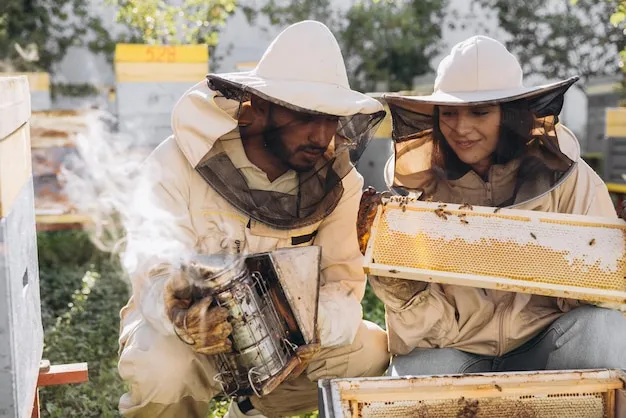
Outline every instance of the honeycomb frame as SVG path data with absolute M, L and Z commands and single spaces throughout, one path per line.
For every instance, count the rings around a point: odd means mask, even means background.
M 414 201 L 395 197 L 384 201 L 376 215 L 365 255 L 364 268 L 367 274 L 431 282 L 569 298 L 598 302 L 626 304 L 626 221 L 616 219 L 513 209 L 503 209 Z
M 324 380 L 319 383 L 321 404 L 320 411 L 324 418 L 348 417 L 352 418 L 387 417 L 417 417 L 442 418 L 475 417 L 559 418 L 565 416 L 575 418 L 626 418 L 626 374 L 620 370 L 581 370 L 494 373 L 477 374 L 362 378 L 345 378 Z

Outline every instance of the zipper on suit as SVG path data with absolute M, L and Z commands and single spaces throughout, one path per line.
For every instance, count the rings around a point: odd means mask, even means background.
M 499 321 L 498 349 L 496 356 L 499 357 L 504 354 L 505 342 L 505 319 L 509 310 L 512 307 L 515 296 L 515 294 L 507 295 L 505 304 L 501 311 L 501 315 Z
M 490 204 L 493 204 L 492 188 L 491 186 L 492 182 L 493 168 L 492 166 L 489 170 L 487 180 L 485 183 L 486 193 L 487 191 L 488 200 Z

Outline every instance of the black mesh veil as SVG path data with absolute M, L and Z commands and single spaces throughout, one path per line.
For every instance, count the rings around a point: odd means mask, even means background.
M 456 106 L 499 105 L 501 110 L 498 130 L 499 140 L 493 157 L 494 163 L 507 167 L 507 173 L 514 173 L 509 192 L 498 195 L 491 205 L 503 207 L 517 205 L 546 193 L 562 182 L 576 165 L 560 148 L 557 132 L 558 116 L 563 104 L 563 95 L 574 81 L 536 96 L 525 97 L 510 101 L 504 100 L 492 102 L 455 104 Z M 436 104 L 420 102 L 399 96 L 385 96 L 393 120 L 394 160 L 393 183 L 388 185 L 395 190 L 421 192 L 422 199 L 454 203 L 484 204 L 484 202 L 472 202 L 472 194 L 464 192 L 461 180 L 472 168 L 460 161 L 442 134 L 441 124 L 445 123 L 440 116 L 440 107 Z
M 233 163 L 227 152 L 230 146 L 226 141 L 243 141 L 238 132 L 234 131 L 219 139 L 210 152 L 196 168 L 205 181 L 230 203 L 253 219 L 278 229 L 292 229 L 314 224 L 322 220 L 332 212 L 339 202 L 343 193 L 342 179 L 354 168 L 353 164 L 360 156 L 374 134 L 386 112 L 382 111 L 372 114 L 360 114 L 338 117 L 337 131 L 329 147 L 311 170 L 296 173 L 297 178 L 286 182 L 288 191 L 283 187 L 278 191 L 260 190 L 250 186 L 240 167 Z M 254 95 L 285 108 L 302 113 L 322 116 L 325 114 L 301 108 L 265 95 L 260 92 L 215 76 L 209 75 L 207 79 L 209 88 L 228 100 L 239 103 L 239 109 Z M 236 120 L 239 116 L 237 110 L 233 116 Z

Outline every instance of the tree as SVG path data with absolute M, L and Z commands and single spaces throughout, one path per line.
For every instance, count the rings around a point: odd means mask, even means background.
M 331 0 L 249 0 L 240 3 L 240 6 L 248 19 L 249 23 L 254 23 L 259 14 L 264 15 L 268 18 L 271 25 L 278 25 L 283 26 L 303 20 L 310 19 L 324 22 L 328 25 L 332 25 L 335 11 L 331 8 Z
M 626 0 L 622 0 L 616 5 L 615 10 L 610 19 L 610 23 L 616 27 L 622 29 L 625 36 L 626 36 Z M 621 67 L 624 74 L 624 79 L 622 83 L 622 90 L 626 92 L 626 45 L 624 45 L 620 51 L 621 63 Z
M 3 57 L 4 64 L 0 70 L 11 71 L 41 71 L 52 72 L 54 65 L 62 59 L 70 47 L 84 44 L 88 33 L 93 30 L 101 34 L 106 41 L 107 32 L 103 31 L 100 19 L 89 14 L 89 2 L 85 0 L 50 0 L 45 2 L 36 0 L 2 0 L 0 6 L 0 57 Z M 104 42 L 87 45 L 93 49 L 111 49 L 110 45 Z
M 444 12 L 447 0 L 415 0 L 411 1 L 387 0 L 365 0 L 354 4 L 343 17 L 338 33 L 353 87 L 365 91 L 376 91 L 378 83 L 383 83 L 382 89 L 393 91 L 412 89 L 415 77 L 431 72 L 430 60 L 441 51 L 441 29 L 444 18 Z
M 474 0 L 474 3 L 486 10 L 494 10 L 501 28 L 512 36 L 506 43 L 507 48 L 518 57 L 526 74 L 539 74 L 551 79 L 562 78 L 576 74 L 580 75 L 582 86 L 591 76 L 614 75 L 619 73 L 619 53 L 626 45 L 626 39 L 621 29 L 610 23 L 607 18 L 616 9 L 616 0 L 581 0 L 573 1 L 569 0 L 546 2 L 542 0 Z
M 286 0 L 250 0 L 241 6 L 251 23 L 260 15 L 268 16 L 271 25 L 284 26 L 305 19 L 314 19 L 324 22 L 336 35 L 343 52 L 352 88 L 364 91 L 373 91 L 380 87 L 384 89 L 395 90 L 411 89 L 415 77 L 431 72 L 430 61 L 441 49 L 441 29 L 447 0 L 359 0 L 346 10 L 332 9 L 330 0 L 298 0 L 290 2 Z
M 140 43 L 157 44 L 206 44 L 210 47 L 214 47 L 218 41 L 220 31 L 227 19 L 235 10 L 237 4 L 237 0 L 184 0 L 176 4 L 159 0 L 107 0 L 112 4 L 118 7 L 117 21 L 124 24 L 129 32 L 131 41 Z

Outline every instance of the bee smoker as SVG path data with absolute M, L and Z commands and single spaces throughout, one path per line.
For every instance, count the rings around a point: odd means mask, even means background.
M 218 373 L 215 379 L 228 396 L 263 396 L 269 393 L 282 382 L 300 362 L 294 351 L 300 346 L 316 342 L 315 326 L 317 311 L 320 259 L 320 247 L 302 247 L 246 256 L 227 254 L 203 255 L 195 257 L 191 263 L 196 271 L 201 272 L 200 279 L 193 283 L 200 295 L 212 295 L 218 305 L 228 309 L 229 315 L 228 320 L 232 327 L 231 338 L 233 351 L 215 356 Z

